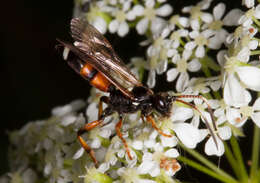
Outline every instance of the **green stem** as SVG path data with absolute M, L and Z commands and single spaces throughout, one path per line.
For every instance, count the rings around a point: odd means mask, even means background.
M 254 23 L 259 27 L 260 27 L 260 22 L 255 18 L 253 18 Z
M 250 55 L 252 56 L 253 55 L 260 55 L 260 50 L 253 50 L 255 51 L 251 51 Z
M 238 183 L 235 179 L 231 178 L 227 178 L 226 176 L 222 176 L 213 171 L 206 167 L 201 165 L 198 163 L 194 161 L 184 157 L 180 156 L 179 158 L 178 156 L 178 160 L 184 163 L 185 163 L 190 166 L 197 170 L 206 174 L 214 178 L 226 183 Z
M 240 170 L 241 178 L 242 182 L 247 182 L 248 180 L 248 174 L 247 174 L 245 166 L 243 162 L 243 158 L 241 153 L 239 145 L 235 137 L 233 136 L 232 135 L 230 143 L 231 142 L 232 149 L 236 158 L 237 162 L 237 168 L 238 166 Z
M 200 154 L 194 150 L 186 148 L 183 144 L 180 144 L 181 147 L 190 154 L 205 165 L 210 168 L 210 169 L 215 171 L 219 176 L 224 177 L 229 180 L 232 180 L 233 182 L 237 182 L 236 181 L 233 177 L 222 170 L 214 164 Z
M 260 182 L 260 168 L 258 169 L 257 178 L 258 182 Z
M 258 181 L 256 180 L 260 177 L 257 176 L 258 171 L 257 168 L 258 170 L 259 156 L 259 147 L 260 139 L 259 141 L 260 135 L 260 130 L 255 124 L 254 129 L 253 145 L 252 154 L 252 163 L 250 171 L 250 179 L 251 179 L 253 183 L 257 183 Z
M 239 168 L 237 165 L 237 162 L 235 158 L 234 157 L 234 156 L 226 142 L 223 142 L 225 147 L 225 155 L 229 163 L 232 168 L 238 179 L 241 179 L 241 176 Z

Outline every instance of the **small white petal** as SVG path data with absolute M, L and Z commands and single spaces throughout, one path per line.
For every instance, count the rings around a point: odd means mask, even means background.
M 168 70 L 167 73 L 167 81 L 170 82 L 174 81 L 178 75 L 179 72 L 178 72 L 176 68 L 172 68 Z
M 209 130 L 207 129 L 202 129 L 198 130 L 200 131 L 200 141 L 199 142 L 203 141 L 209 134 Z
M 252 8 L 253 7 L 255 3 L 254 4 L 254 0 L 244 0 L 243 3 L 244 4 L 245 4 L 247 8 Z
M 151 30 L 154 36 L 155 35 L 159 35 L 162 31 L 164 27 L 165 27 L 167 22 L 165 22 L 167 21 L 163 19 L 158 17 L 156 17 L 152 20 L 151 25 Z
M 180 17 L 179 19 L 179 23 L 184 27 L 188 27 L 189 25 L 189 19 L 185 17 Z
M 194 127 L 198 128 L 200 123 L 200 116 L 198 115 L 194 115 L 194 117 L 192 119 L 191 123 Z
M 203 1 L 198 1 L 200 2 L 196 5 L 198 6 L 202 9 L 200 10 L 204 10 L 208 9 L 211 4 L 211 2 L 214 0 L 201 0 Z
M 229 105 L 233 106 L 238 107 L 242 106 L 246 104 L 245 93 L 245 89 L 242 87 L 234 74 L 230 74 L 228 77 L 224 86 L 224 100 L 227 105 Z
M 205 56 L 205 50 L 204 46 L 198 46 L 195 52 L 195 55 L 199 58 L 201 58 Z
M 100 17 L 96 18 L 97 19 L 93 22 L 93 26 L 102 34 L 105 34 L 107 29 L 107 24 L 105 20 L 103 18 Z
M 187 72 L 182 72 L 179 77 L 176 84 L 176 88 L 177 92 L 183 92 L 188 85 L 189 81 L 189 76 Z
M 201 35 L 206 38 L 212 37 L 215 33 L 216 32 L 210 29 L 207 29 L 203 31 L 202 30 Z
M 119 22 L 115 19 L 116 20 L 112 20 L 109 25 L 109 27 L 108 27 L 110 32 L 113 33 L 115 33 L 117 30 L 119 26 Z
M 190 37 L 194 39 L 200 35 L 198 31 L 196 30 L 189 33 L 189 35 Z
M 185 29 L 182 29 L 178 30 L 178 32 L 181 37 L 185 37 L 189 35 L 189 31 Z
M 198 59 L 192 59 L 188 64 L 188 70 L 192 72 L 198 72 L 196 71 L 200 70 L 201 66 L 201 64 Z
M 172 61 L 174 64 L 178 64 L 176 63 L 181 59 L 179 54 L 178 53 L 177 51 L 176 54 L 172 57 Z
M 253 113 L 251 116 L 252 119 L 255 124 L 260 128 L 260 112 L 255 112 L 257 113 Z
M 77 116 L 68 115 L 70 116 L 67 116 L 62 119 L 62 123 L 60 123 L 64 126 L 67 126 L 75 122 L 77 118 L 75 117 Z
M 260 19 L 260 5 L 258 4 L 255 9 L 254 16 L 258 19 Z M 253 1 L 255 0 L 250 0 Z
M 143 15 L 144 9 L 144 7 L 138 4 L 134 6 L 133 9 L 134 12 L 136 16 L 140 16 Z
M 136 16 L 136 13 L 135 15 L 134 11 L 130 11 L 126 13 L 126 19 L 130 21 L 131 21 L 135 20 Z
M 174 148 L 171 148 L 173 149 L 170 149 L 165 152 L 165 156 L 172 158 L 176 158 L 179 156 L 179 152 Z
M 162 6 L 157 9 L 156 8 L 156 13 L 157 15 L 165 17 L 166 16 L 170 15 L 172 13 L 173 9 L 169 4 L 166 4 Z
M 212 82 L 210 83 L 210 87 L 211 87 L 213 91 L 216 91 L 220 89 L 221 85 L 221 81 L 214 81 L 216 82 Z
M 217 60 L 220 66 L 224 66 L 226 61 L 225 57 L 223 56 L 227 55 L 227 50 L 220 50 L 217 54 Z
M 193 6 L 187 6 L 183 8 L 182 11 L 184 13 L 189 13 L 191 10 Z
M 147 84 L 149 88 L 153 88 L 155 86 L 156 82 L 156 78 L 154 77 L 156 77 L 156 73 L 155 70 L 150 70 L 148 77 Z
M 144 145 L 146 148 L 150 148 L 154 147 L 155 143 L 155 141 L 153 140 L 146 140 L 145 142 L 144 140 Z
M 105 138 L 109 138 L 111 134 L 111 130 L 109 129 L 102 129 L 99 134 L 101 137 Z
M 96 138 L 91 142 L 90 146 L 92 146 L 90 147 L 96 149 L 100 147 L 101 145 L 101 143 L 99 139 L 97 138 Z
M 213 12 L 213 13 L 215 20 L 220 20 L 222 17 L 225 11 L 226 7 L 224 3 L 219 3 L 218 5 L 214 7 Z
M 85 151 L 83 147 L 82 147 L 74 154 L 73 159 L 75 159 L 73 160 L 78 159 L 83 155 L 84 151 Z
M 259 44 L 257 40 L 251 40 L 248 45 L 248 46 L 250 50 L 254 50 L 258 47 L 258 43 Z
M 250 66 L 246 66 L 242 67 L 238 67 L 236 70 L 238 74 L 240 79 L 249 89 L 257 91 L 260 91 L 260 84 L 259 80 L 260 76 L 260 69 L 256 67 Z
M 155 129 L 149 136 L 149 139 L 155 140 L 158 135 L 158 133 Z
M 118 34 L 120 37 L 124 37 L 129 31 L 129 28 L 127 23 L 126 22 L 122 22 L 119 26 L 118 30 Z
M 192 50 L 184 49 L 184 52 L 183 50 L 182 56 L 184 60 L 188 60 L 191 56 L 192 54 Z M 180 60 L 179 58 L 178 60 Z
M 167 56 L 169 57 L 173 57 L 176 53 L 178 53 L 176 49 L 169 49 L 167 52 Z
M 86 115 L 88 116 L 88 120 L 91 121 L 92 121 L 96 120 L 97 116 L 96 112 L 97 110 L 97 104 L 95 103 L 91 103 L 88 107 L 86 111 Z
M 226 111 L 226 115 L 228 122 L 229 122 L 233 125 L 237 127 L 239 127 L 243 126 L 247 119 L 248 118 L 244 118 L 242 119 L 241 115 L 238 110 L 239 109 L 229 108 Z
M 157 66 L 156 70 L 159 75 L 164 73 L 167 69 L 168 64 L 168 60 L 163 60 L 165 61 L 161 61 Z
M 153 157 L 153 154 L 149 152 L 144 152 L 142 159 L 143 163 L 145 161 L 152 161 Z
M 100 166 L 98 167 L 98 171 L 103 172 L 101 173 L 105 173 L 110 167 L 109 163 L 104 163 L 100 164 Z
M 155 177 L 159 175 L 160 173 L 160 169 L 158 165 L 157 167 L 154 163 L 154 165 L 149 173 L 152 177 Z
M 198 20 L 199 19 L 194 19 L 190 21 L 190 23 L 192 30 L 196 30 L 196 31 L 200 29 L 200 24 Z
M 56 107 L 53 109 L 52 110 L 52 115 L 58 116 L 62 116 L 68 113 L 72 112 L 72 107 L 70 105 L 66 105 L 61 107 Z
M 202 21 L 204 21 L 206 23 L 211 23 L 213 20 L 213 18 L 211 14 L 209 13 L 203 13 L 201 16 Z
M 196 47 L 196 43 L 193 41 L 189 41 L 191 42 L 186 43 L 184 48 L 188 50 L 192 50 Z
M 230 139 L 232 135 L 231 128 L 229 126 L 225 126 L 223 127 L 219 127 L 218 129 L 218 133 L 221 138 L 221 139 L 226 140 Z
M 241 51 L 238 53 L 237 58 L 239 60 L 246 63 L 247 62 L 249 61 L 250 55 L 250 51 L 248 47 L 243 47 Z
M 178 141 L 176 137 L 175 136 L 169 137 L 171 138 L 168 137 L 160 136 L 162 145 L 164 147 L 173 147 L 177 145 Z
M 217 50 L 221 47 L 224 42 L 226 37 L 224 39 L 220 38 L 223 36 L 221 35 L 226 35 L 224 30 L 223 33 L 221 30 L 220 34 L 216 34 L 216 35 L 208 39 L 208 46 L 209 48 Z
M 155 1 L 153 0 L 146 0 L 145 2 L 145 6 L 151 8 L 153 8 L 155 5 Z
M 255 102 L 253 106 L 253 110 L 256 111 L 256 110 L 260 111 L 260 98 L 258 98 Z
M 137 150 L 142 150 L 143 148 L 143 142 L 139 140 L 135 140 L 132 145 L 133 148 Z
M 234 9 L 232 10 L 227 14 L 223 20 L 224 25 L 229 26 L 233 26 L 238 25 L 238 21 L 241 16 L 243 13 L 240 9 Z
M 147 18 L 144 18 L 142 19 L 138 22 L 136 26 L 137 32 L 141 35 L 143 35 L 146 31 L 148 27 L 148 24 L 149 22 Z
M 162 31 L 161 35 L 163 39 L 164 38 L 165 38 L 170 34 L 171 30 L 170 31 L 169 27 L 165 27 Z
M 185 146 L 189 148 L 195 148 L 197 144 L 200 140 L 200 134 L 198 129 L 189 124 L 185 123 L 175 123 L 173 129 L 178 137 Z
M 52 171 L 52 167 L 51 163 L 47 163 L 46 165 L 45 163 L 44 170 L 44 175 L 50 175 L 51 171 Z
M 154 166 L 154 162 L 152 161 L 143 161 L 137 169 L 137 171 L 141 174 L 146 174 L 150 172 L 152 167 Z
M 249 27 L 251 24 L 252 26 L 253 20 L 248 18 L 246 19 L 245 20 L 242 24 L 244 27 Z
M 205 148 L 205 153 L 208 155 L 212 155 L 221 156 L 225 153 L 223 152 L 225 151 L 223 142 L 217 137 L 216 139 L 217 141 L 217 148 L 212 137 L 211 136 L 207 142 L 206 141 Z
M 186 121 L 186 120 L 191 118 L 193 115 L 193 110 L 191 108 L 181 107 L 173 107 L 172 110 L 172 116 L 170 117 L 172 121 Z

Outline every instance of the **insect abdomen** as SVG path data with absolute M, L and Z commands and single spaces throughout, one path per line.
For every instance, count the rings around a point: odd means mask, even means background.
M 104 77 L 102 73 L 99 72 L 93 67 L 89 64 L 85 64 L 80 70 L 80 74 L 81 76 L 89 81 L 91 85 L 102 91 L 107 92 L 111 83 Z

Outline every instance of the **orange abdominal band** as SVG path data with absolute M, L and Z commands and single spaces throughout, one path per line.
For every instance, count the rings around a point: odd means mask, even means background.
M 109 87 L 111 83 L 104 77 L 102 73 L 99 72 L 89 64 L 85 64 L 81 69 L 80 71 L 80 75 L 84 78 L 88 80 L 89 80 L 90 84 L 98 89 L 102 91 L 107 92 Z

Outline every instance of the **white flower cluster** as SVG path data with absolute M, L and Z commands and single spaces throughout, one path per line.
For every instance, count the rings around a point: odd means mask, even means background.
M 9 177 L 17 179 L 21 182 L 30 178 L 32 183 L 37 177 L 50 182 L 66 183 L 71 182 L 118 182 L 134 183 L 175 182 L 173 175 L 181 168 L 176 159 L 180 154 L 176 148 L 179 142 L 190 148 L 196 148 L 197 144 L 205 140 L 205 154 L 220 156 L 225 152 L 222 140 L 228 140 L 232 135 L 239 135 L 238 132 L 249 118 L 260 128 L 260 100 L 255 94 L 260 91 L 260 67 L 257 48 L 260 40 L 256 37 L 260 23 L 260 5 L 255 5 L 254 0 L 246 0 L 241 3 L 249 9 L 245 12 L 239 9 L 233 9 L 227 12 L 225 3 L 219 2 L 209 11 L 213 0 L 203 0 L 195 5 L 182 8 L 182 15 L 173 15 L 173 8 L 164 0 L 110 0 L 100 0 L 91 3 L 88 12 L 84 14 L 90 22 L 101 32 L 117 33 L 121 37 L 126 36 L 131 28 L 135 28 L 138 34 L 147 36 L 147 40 L 139 44 L 147 47 L 147 59 L 133 57 L 134 74 L 145 67 L 149 71 L 147 85 L 152 88 L 156 86 L 156 76 L 165 73 L 169 87 L 168 91 L 180 95 L 201 95 L 209 99 L 208 104 L 212 107 L 217 129 L 213 132 L 216 136 L 217 147 L 209 131 L 205 126 L 203 116 L 209 121 L 213 130 L 213 123 L 206 103 L 199 99 L 185 100 L 194 104 L 198 110 L 186 105 L 182 105 L 177 102 L 173 105 L 170 118 L 156 118 L 157 124 L 164 133 L 175 135 L 170 138 L 162 136 L 148 124 L 144 124 L 140 118 L 140 113 L 132 114 L 125 117 L 122 131 L 130 150 L 133 159 L 130 160 L 119 137 L 115 135 L 115 126 L 119 119 L 116 113 L 106 119 L 107 125 L 91 130 L 84 138 L 95 152 L 99 165 L 97 169 L 93 168 L 93 163 L 88 155 L 76 140 L 76 131 L 86 122 L 97 120 L 97 104 L 101 93 L 95 90 L 88 101 L 88 106 L 86 111 L 87 120 L 78 110 L 83 108 L 84 101 L 77 101 L 70 104 L 53 110 L 53 116 L 47 120 L 30 123 L 18 132 L 11 133 L 11 141 L 16 150 L 11 153 L 12 169 Z M 6 176 L 2 181 L 7 180 Z

